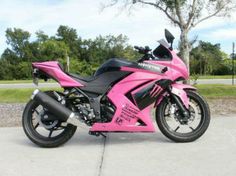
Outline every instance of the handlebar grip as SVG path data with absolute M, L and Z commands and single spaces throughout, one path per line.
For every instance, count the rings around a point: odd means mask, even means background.
M 137 50 L 139 50 L 137 51 L 141 54 L 145 54 L 146 53 L 145 48 L 136 46 L 133 47 Z
M 148 52 L 152 50 L 148 47 L 150 46 L 145 46 L 144 50 L 145 48 L 145 52 L 146 50 Z

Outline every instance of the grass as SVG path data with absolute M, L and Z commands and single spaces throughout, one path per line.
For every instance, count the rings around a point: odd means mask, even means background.
M 33 81 L 31 80 L 0 80 L 0 84 L 9 84 L 22 83 L 30 83 Z
M 29 89 L 0 89 L 0 102 L 3 103 L 23 103 L 27 102 L 30 98 L 32 94 L 32 92 L 36 89 L 31 88 L 27 88 Z M 52 89 L 48 88 L 44 88 L 39 90 L 45 91 L 50 89 L 51 91 Z M 55 88 L 57 89 L 53 89 L 55 90 L 60 90 L 60 88 Z
M 201 77 L 200 75 L 198 79 L 232 79 L 232 75 L 202 75 Z M 193 78 L 193 76 L 190 77 Z
M 228 85 L 223 85 L 218 84 L 214 85 L 197 85 L 198 92 L 203 96 L 210 99 L 221 98 L 236 98 L 236 86 Z M 34 90 L 35 89 L 0 89 L 0 103 L 22 103 L 27 102 L 30 98 L 31 95 Z M 43 91 L 51 89 L 49 90 L 52 90 L 53 89 L 47 88 L 43 88 L 45 89 L 40 89 Z M 57 88 L 53 90 L 62 90 L 63 89 Z
M 32 78 L 31 80 L 0 80 L 0 84 L 15 84 L 28 83 L 32 83 L 33 82 Z M 55 81 L 51 79 L 50 79 L 45 83 L 55 83 Z M 43 80 L 39 80 L 40 83 L 46 82 Z
M 211 85 L 197 85 L 198 91 L 199 93 L 207 98 L 236 98 L 236 86 L 229 85 L 213 84 Z

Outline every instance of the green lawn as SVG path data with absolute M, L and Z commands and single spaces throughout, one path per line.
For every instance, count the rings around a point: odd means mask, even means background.
M 232 79 L 232 75 L 206 75 L 202 76 L 199 76 L 198 80 L 199 79 Z M 193 76 L 190 77 L 193 79 Z M 236 76 L 235 77 L 236 79 Z
M 32 92 L 36 89 L 27 88 L 29 89 L 0 89 L 0 102 L 3 103 L 20 103 L 27 102 L 30 98 L 32 94 Z M 50 90 L 48 89 L 53 90 L 49 88 L 44 88 L 39 90 L 45 91 L 46 90 Z M 60 88 L 55 88 L 57 89 L 53 89 L 56 90 L 60 90 Z
M 207 98 L 236 98 L 236 86 L 226 85 L 197 85 L 198 91 L 201 95 Z M 35 89 L 0 89 L 0 102 L 3 103 L 25 102 L 27 102 L 30 98 L 31 95 L 34 90 Z M 45 89 L 40 89 L 43 90 L 47 90 L 51 88 L 43 88 Z M 56 88 L 58 89 L 56 90 L 62 90 L 60 89 Z
M 0 84 L 8 84 L 21 83 L 30 83 L 33 81 L 31 80 L 0 80 Z
M 236 86 L 229 85 L 213 84 L 211 85 L 197 85 L 196 87 L 198 88 L 198 92 L 202 95 L 208 98 L 236 98 Z

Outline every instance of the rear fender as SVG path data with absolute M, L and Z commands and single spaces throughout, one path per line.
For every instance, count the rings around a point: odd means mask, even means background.
M 185 90 L 191 90 L 196 91 L 196 88 L 189 85 L 184 84 L 180 84 L 176 83 L 174 84 L 172 84 L 171 87 L 172 87 L 171 91 L 174 95 L 178 96 L 183 103 L 186 108 L 188 109 L 189 107 L 189 100 L 187 96 L 187 94 Z M 163 95 L 158 98 L 156 102 L 155 107 L 159 105 L 162 100 L 168 93 L 166 91 Z

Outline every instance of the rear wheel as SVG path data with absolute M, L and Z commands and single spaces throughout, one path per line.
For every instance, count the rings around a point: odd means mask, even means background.
M 189 110 L 190 116 L 188 119 L 187 123 L 182 121 L 181 113 L 179 111 L 176 105 L 171 101 L 170 97 L 164 98 L 160 104 L 159 105 L 156 111 L 156 118 L 157 124 L 162 133 L 167 137 L 172 140 L 176 142 L 191 142 L 197 139 L 204 134 L 208 127 L 210 122 L 210 111 L 207 103 L 198 93 L 193 91 L 187 90 L 186 92 L 189 99 Z
M 57 147 L 63 144 L 69 140 L 74 134 L 77 128 L 77 127 L 70 124 L 64 123 L 58 120 L 56 120 L 57 118 L 50 112 L 41 105 L 36 102 L 37 101 L 31 100 L 27 103 L 27 104 L 23 113 L 22 122 L 23 128 L 25 133 L 32 142 L 42 147 L 45 147 L 49 148 L 53 147 Z M 55 98 L 53 92 L 45 92 L 51 97 Z

